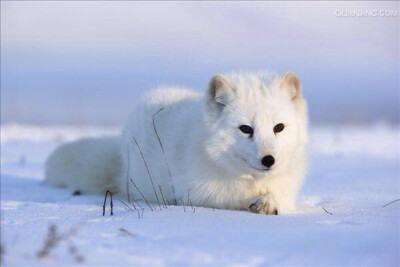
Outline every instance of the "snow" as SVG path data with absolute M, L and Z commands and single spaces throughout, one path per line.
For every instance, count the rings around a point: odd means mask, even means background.
M 103 196 L 85 195 L 73 196 L 63 189 L 53 188 L 41 184 L 43 177 L 43 163 L 50 152 L 62 141 L 66 141 L 89 135 L 94 136 L 119 133 L 117 128 L 106 128 L 44 127 L 20 125 L 1 125 L 1 231 L 2 265 L 81 265 L 281 265 L 323 266 L 348 265 L 400 266 L 400 200 L 385 207 L 383 205 L 400 198 L 399 177 L 399 142 L 400 128 L 386 125 L 355 127 L 318 127 L 310 129 L 310 169 L 299 200 L 299 209 L 295 214 L 275 216 L 264 216 L 241 211 L 216 210 L 203 208 L 179 207 L 170 206 L 166 209 L 151 211 L 146 208 L 143 214 L 126 210 L 121 202 L 114 198 L 114 216 L 110 216 L 108 203 L 106 209 L 106 216 L 102 216 Z M 65 235 L 55 248 L 50 249 L 47 256 L 41 258 L 37 255 L 43 248 L 51 225 L 56 225 L 56 233 Z

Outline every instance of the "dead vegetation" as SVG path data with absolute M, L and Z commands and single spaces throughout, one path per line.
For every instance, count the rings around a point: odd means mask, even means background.
M 72 244 L 70 238 L 76 234 L 76 229 L 72 228 L 65 233 L 59 233 L 55 224 L 51 224 L 48 229 L 47 235 L 43 246 L 37 253 L 37 257 L 41 259 L 44 258 L 49 257 L 52 251 L 53 251 L 61 244 L 59 243 L 70 241 L 69 250 L 70 255 L 74 258 L 76 262 L 80 263 L 84 261 L 84 257 L 80 254 L 76 246 Z
M 130 156 L 129 143 L 127 146 L 127 165 L 128 163 L 127 169 L 126 182 L 126 186 L 128 202 L 130 202 L 130 195 L 129 184 L 130 168 Z
M 167 209 L 166 201 L 164 197 L 161 185 L 159 185 L 160 194 L 161 194 L 163 201 L 165 209 Z
M 137 211 L 138 216 L 139 220 L 141 218 L 143 218 L 144 209 L 135 201 L 139 208 L 135 208 L 137 207 L 133 204 L 135 203 L 129 203 L 132 205 L 133 209 L 126 203 L 123 201 L 119 199 L 118 199 L 125 207 L 125 209 L 131 212 L 133 212 Z
M 389 205 L 398 201 L 400 201 L 400 199 L 395 199 L 397 200 L 394 200 L 382 206 L 383 208 Z
M 133 212 L 137 212 L 139 218 L 143 218 L 144 209 L 130 194 L 130 188 L 129 184 L 131 183 L 139 194 L 150 210 L 153 211 L 155 210 L 155 206 L 150 202 L 142 192 L 138 186 L 131 177 L 130 170 L 130 147 L 128 144 L 127 149 L 127 157 L 128 161 L 127 165 L 126 186 L 128 203 L 118 199 L 124 206 L 127 211 Z M 167 198 L 165 198 L 163 189 L 161 185 L 158 186 L 160 197 L 157 192 L 149 167 L 142 151 L 138 142 L 134 136 L 132 136 L 132 140 L 133 140 L 136 146 L 144 164 L 147 174 L 149 180 L 153 190 L 156 201 L 161 211 L 163 206 L 167 210 L 170 203 Z M 155 119 L 156 115 L 165 108 L 161 108 L 156 112 L 152 116 L 153 129 L 156 136 L 162 152 L 165 162 L 166 167 L 168 171 L 168 175 L 171 183 L 171 189 L 173 196 L 173 204 L 177 206 L 178 202 L 175 196 L 175 190 L 172 181 L 172 176 L 171 172 L 166 156 L 163 144 L 162 143 L 156 126 Z M 182 198 L 181 202 L 182 202 L 183 209 L 186 213 L 186 206 L 190 206 L 192 211 L 195 212 L 196 208 L 194 207 L 190 198 L 189 189 L 188 191 L 188 195 L 187 204 Z M 103 217 L 105 214 L 105 207 L 107 196 L 110 193 L 111 204 L 111 215 L 113 215 L 112 192 L 107 191 L 105 195 L 103 206 Z M 160 202 L 161 197 L 163 204 L 162 206 Z
M 173 184 L 171 171 L 167 160 L 163 145 L 159 136 L 155 122 L 155 116 L 160 112 L 164 110 L 164 108 L 160 108 L 159 110 L 152 115 L 152 118 L 153 128 L 157 138 L 163 155 L 164 161 L 166 165 L 168 172 L 169 178 L 171 185 L 172 193 L 174 197 L 174 205 L 177 205 L 177 201 L 176 199 L 175 192 Z
M 121 203 L 125 205 L 125 210 L 126 208 L 129 212 L 130 211 L 134 212 L 136 209 L 134 206 L 135 210 L 134 210 L 127 204 L 123 201 L 119 199 L 118 199 Z
M 148 167 L 147 163 L 140 147 L 138 143 L 135 138 L 134 136 L 133 139 L 139 151 L 143 161 L 145 165 L 149 180 L 150 180 L 157 202 L 159 206 L 160 210 L 162 210 L 157 193 L 154 186 L 153 180 Z
M 105 216 L 105 207 L 108 194 L 110 195 L 110 214 L 112 217 L 113 213 L 113 193 L 111 191 L 107 190 L 105 194 L 105 196 L 103 206 L 103 216 Z
M 44 246 L 43 247 L 37 254 L 38 257 L 41 258 L 47 257 L 53 249 L 57 247 L 62 238 L 63 237 L 57 234 L 57 229 L 55 225 L 50 225 L 48 231 Z
M 332 215 L 334 214 L 328 211 L 322 206 L 322 208 L 327 214 Z
M 133 238 L 135 237 L 135 235 L 126 229 L 124 228 L 119 228 L 119 231 Z
M 142 193 L 135 183 L 134 183 L 132 179 L 130 179 L 131 182 L 137 190 L 142 197 L 143 199 L 146 203 L 150 209 L 152 212 L 153 210 L 153 208 L 149 201 L 147 199 Z

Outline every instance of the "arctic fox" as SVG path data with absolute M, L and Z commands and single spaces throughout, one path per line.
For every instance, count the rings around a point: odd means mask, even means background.
M 306 102 L 302 96 L 300 81 L 294 73 L 288 73 L 282 76 L 268 73 L 252 73 L 241 72 L 225 75 L 218 75 L 212 78 L 205 95 L 187 89 L 173 88 L 159 89 L 147 95 L 134 109 L 120 136 L 94 139 L 88 138 L 65 144 L 57 148 L 48 159 L 46 163 L 46 182 L 55 186 L 66 187 L 74 192 L 105 194 L 106 189 L 128 199 L 145 200 L 155 203 L 165 201 L 172 204 L 190 203 L 196 206 L 244 210 L 262 214 L 274 214 L 291 212 L 295 207 L 296 197 L 304 177 L 307 159 L 306 151 L 307 135 L 307 113 Z

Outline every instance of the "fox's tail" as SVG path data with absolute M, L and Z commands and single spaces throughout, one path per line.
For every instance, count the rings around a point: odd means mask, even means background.
M 45 183 L 60 187 L 68 188 L 72 192 L 77 193 L 103 194 L 109 189 L 112 193 L 117 192 L 118 187 L 117 183 L 117 179 L 121 172 L 120 139 L 117 137 L 103 137 L 101 138 L 85 138 L 69 143 L 64 144 L 58 147 L 49 157 L 46 162 L 46 174 Z

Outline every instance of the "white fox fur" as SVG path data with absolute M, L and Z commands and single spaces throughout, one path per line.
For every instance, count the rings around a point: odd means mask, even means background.
M 79 190 L 83 193 L 103 193 L 108 190 L 133 199 L 142 200 L 141 195 L 129 180 L 131 178 L 146 198 L 152 202 L 163 202 L 159 187 L 161 186 L 165 199 L 170 203 L 190 202 L 197 206 L 232 209 L 244 209 L 263 214 L 287 213 L 294 209 L 296 196 L 304 177 L 306 168 L 307 118 L 306 104 L 301 94 L 300 82 L 295 74 L 291 73 L 281 76 L 264 73 L 235 73 L 228 75 L 218 75 L 212 79 L 205 96 L 190 90 L 177 88 L 159 89 L 147 95 L 134 109 L 120 136 L 97 139 L 84 139 L 60 146 L 49 158 L 46 165 L 46 180 L 49 184 L 66 187 L 73 191 Z M 262 163 L 262 158 L 268 155 L 274 156 L 275 162 L 268 170 Z M 134 139 L 136 140 L 142 151 L 154 184 L 153 188 L 143 160 Z M 239 128 L 242 124 L 252 127 L 253 134 L 244 133 Z M 274 127 L 280 123 L 284 124 L 284 130 L 274 133 Z M 165 155 L 157 138 L 156 130 L 159 136 Z

